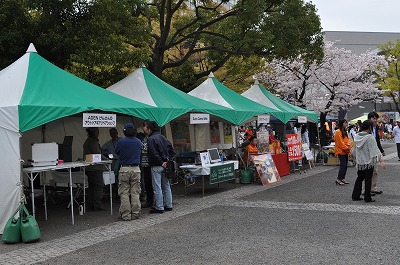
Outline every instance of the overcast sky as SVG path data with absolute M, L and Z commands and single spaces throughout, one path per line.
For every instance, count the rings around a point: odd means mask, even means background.
M 400 33 L 400 0 L 311 0 L 305 0 L 308 2 L 312 2 L 318 10 L 317 12 L 321 19 L 321 24 L 324 31 L 354 31 L 377 32 L 393 32 Z

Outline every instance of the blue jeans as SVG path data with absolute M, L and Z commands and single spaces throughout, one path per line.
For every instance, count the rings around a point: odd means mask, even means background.
M 158 210 L 164 210 L 164 205 L 163 194 L 165 197 L 165 207 L 172 208 L 172 195 L 171 188 L 169 180 L 165 177 L 164 170 L 165 169 L 161 166 L 153 166 L 152 168 L 151 166 L 152 183 L 154 194 L 155 208 Z

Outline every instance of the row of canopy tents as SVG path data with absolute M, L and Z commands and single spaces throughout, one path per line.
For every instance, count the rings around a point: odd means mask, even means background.
M 0 177 L 2 184 L 0 188 L 0 234 L 2 233 L 5 223 L 19 203 L 21 195 L 21 166 L 20 139 L 23 133 L 37 127 L 58 119 L 80 113 L 95 110 L 118 113 L 129 115 L 142 119 L 149 119 L 154 120 L 161 126 L 188 112 L 205 112 L 229 121 L 233 124 L 238 125 L 259 114 L 270 114 L 285 122 L 286 118 L 285 111 L 281 111 L 278 106 L 271 107 L 256 103 L 234 92 L 220 83 L 212 75 L 197 88 L 188 94 L 178 90 L 156 77 L 145 68 L 140 68 L 126 78 L 117 83 L 106 90 L 68 73 L 52 64 L 37 54 L 35 47 L 31 43 L 25 55 L 0 72 L 0 93 L 4 96 L 0 97 L 0 138 L 2 150 L 5 155 L 0 162 Z M 296 116 L 300 113 L 294 113 L 290 114 Z M 208 90 L 210 94 L 206 93 L 200 94 Z

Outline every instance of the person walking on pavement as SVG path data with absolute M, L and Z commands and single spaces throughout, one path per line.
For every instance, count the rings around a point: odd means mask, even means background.
M 88 192 L 88 204 L 89 208 L 95 211 L 103 211 L 107 210 L 103 207 L 102 201 L 104 184 L 102 172 L 103 172 L 103 166 L 99 165 L 90 165 L 85 168 L 85 171 L 88 178 L 88 185 L 89 183 Z M 86 129 L 88 136 L 83 145 L 83 155 L 84 159 L 88 154 L 101 154 L 101 149 L 98 138 L 99 134 L 99 129 L 96 127 L 90 127 Z
M 150 121 L 149 126 L 147 131 L 149 135 L 148 142 L 148 151 L 149 163 L 151 167 L 152 180 L 154 195 L 155 206 L 150 211 L 150 213 L 164 213 L 164 211 L 172 211 L 172 194 L 171 187 L 170 183 L 168 179 L 165 175 L 165 169 L 167 166 L 167 161 L 172 159 L 175 156 L 175 152 L 169 140 L 162 135 L 161 135 L 159 127 L 155 121 Z M 165 197 L 165 201 L 164 201 L 163 197 Z
M 400 160 L 400 120 L 397 120 L 397 125 L 393 128 L 392 133 L 392 134 L 394 137 L 397 149 L 398 159 L 399 162 Z
M 141 206 L 139 197 L 141 189 L 140 188 L 140 174 L 141 174 L 139 166 L 142 147 L 142 143 L 136 136 L 137 131 L 135 127 L 131 122 L 124 125 L 124 135 L 126 136 L 118 141 L 115 150 L 116 153 L 119 157 L 121 167 L 119 171 L 119 184 L 118 193 L 120 197 L 121 203 L 119 211 L 119 220 L 128 221 L 138 219 L 140 215 Z
M 374 111 L 369 113 L 368 114 L 368 119 L 372 121 L 373 122 L 372 135 L 374 136 L 377 143 L 377 145 L 382 155 L 385 156 L 385 153 L 381 145 L 381 143 L 378 130 L 379 130 L 377 123 L 378 123 L 379 114 Z M 378 176 L 377 171 L 375 166 L 374 168 L 372 177 L 371 192 L 372 196 L 374 196 L 376 194 L 381 194 L 384 192 L 376 190 Z
M 338 174 L 336 181 L 335 180 L 336 185 L 340 185 L 349 184 L 345 179 L 346 174 L 347 170 L 349 153 L 350 153 L 350 140 L 348 136 L 348 134 L 346 130 L 347 126 L 347 120 L 339 120 L 338 127 L 339 127 L 336 132 L 334 137 L 335 145 L 335 155 L 339 158 L 339 162 L 340 166 Z
M 371 120 L 367 120 L 362 123 L 362 131 L 358 133 L 355 137 L 355 155 L 357 163 L 357 178 L 355 182 L 353 191 L 352 196 L 352 200 L 355 201 L 362 200 L 361 196 L 362 184 L 363 180 L 365 183 L 364 202 L 375 202 L 371 197 L 371 182 L 373 171 L 375 166 L 379 160 L 381 166 L 384 167 L 384 163 L 382 158 L 382 154 L 379 149 L 375 139 L 371 134 L 373 123 Z

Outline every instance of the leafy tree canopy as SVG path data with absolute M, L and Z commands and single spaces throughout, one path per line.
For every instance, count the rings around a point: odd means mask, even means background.
M 396 106 L 397 111 L 400 112 L 400 61 L 399 63 L 400 57 L 400 39 L 396 43 L 390 42 L 384 44 L 379 47 L 384 55 L 388 63 L 388 67 L 386 71 L 386 76 L 380 79 L 379 83 L 380 83 L 382 89 L 386 91 L 385 95 L 388 95 L 392 99 Z
M 322 56 L 322 37 L 320 23 L 313 4 L 298 0 L 237 0 L 234 5 L 227 6 L 228 1 L 195 0 L 27 0 L 3 0 L 0 5 L 0 22 L 5 26 L 0 37 L 0 67 L 3 68 L 22 55 L 29 43 L 33 42 L 41 55 L 58 66 L 99 85 L 105 87 L 118 81 L 139 66 L 145 65 L 155 74 L 177 87 L 188 91 L 196 85 L 212 71 L 228 83 L 240 88 L 245 81 L 261 64 L 261 60 L 275 58 L 293 58 L 301 54 L 304 59 L 311 61 Z

